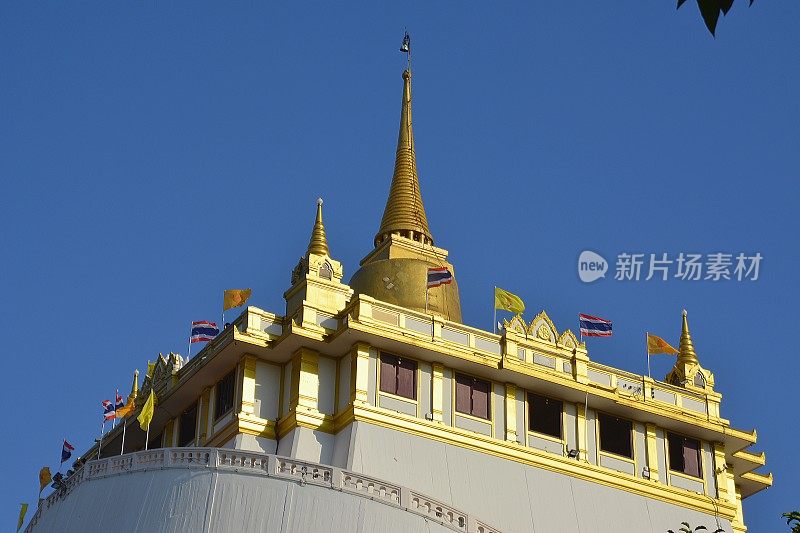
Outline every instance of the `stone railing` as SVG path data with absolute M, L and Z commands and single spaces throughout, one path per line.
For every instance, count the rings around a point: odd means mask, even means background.
M 215 448 L 163 448 L 132 453 L 88 462 L 82 469 L 66 479 L 64 485 L 43 500 L 27 527 L 26 532 L 30 532 L 49 508 L 66 498 L 73 489 L 81 483 L 122 474 L 152 470 L 197 468 L 239 472 L 289 480 L 303 485 L 307 484 L 344 492 L 405 510 L 439 523 L 452 530 L 467 533 L 499 533 L 499 531 L 479 521 L 465 512 L 405 487 L 339 468 L 275 455 L 239 450 Z

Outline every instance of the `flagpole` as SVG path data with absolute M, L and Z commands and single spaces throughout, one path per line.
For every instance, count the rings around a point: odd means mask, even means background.
M 652 379 L 651 376 L 651 372 L 649 348 L 648 345 L 649 332 L 646 332 L 646 348 L 647 360 L 648 378 Z
M 190 333 L 188 345 L 188 353 L 187 360 L 190 359 L 191 355 L 191 339 L 192 335 L 191 334 L 192 330 L 192 326 L 190 323 Z
M 123 417 L 123 430 L 121 446 L 121 450 L 120 455 L 124 455 L 124 448 L 127 423 L 126 425 L 125 420 Z
M 148 450 L 149 439 L 150 427 L 151 423 L 148 423 L 148 426 L 146 431 L 146 435 L 145 450 Z M 153 420 L 149 421 L 152 422 L 152 421 Z
M 101 426 L 101 436 L 98 445 L 98 453 L 97 458 L 99 461 L 100 457 L 102 444 L 103 438 L 104 433 L 105 419 L 104 419 Z
M 493 322 L 493 333 L 496 333 L 496 325 L 497 323 L 496 319 L 497 313 L 496 300 L 493 305 L 494 309 L 493 319 L 492 324 Z M 494 286 L 494 293 L 493 298 L 496 299 L 496 294 L 497 286 Z
M 61 469 L 63 465 L 64 460 L 63 457 L 64 444 L 62 441 L 62 453 L 60 461 L 58 473 Z M 66 438 L 64 436 L 64 442 L 66 442 Z
M 118 389 L 117 389 L 113 397 L 114 418 L 112 420 L 112 429 L 116 428 L 115 427 L 116 421 L 116 406 L 118 393 Z

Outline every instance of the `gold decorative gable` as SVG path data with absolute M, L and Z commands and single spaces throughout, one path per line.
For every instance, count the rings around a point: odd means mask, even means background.
M 543 310 L 532 320 L 528 330 L 528 334 L 542 341 L 556 344 L 558 337 L 558 333 L 554 324 L 545 311 Z

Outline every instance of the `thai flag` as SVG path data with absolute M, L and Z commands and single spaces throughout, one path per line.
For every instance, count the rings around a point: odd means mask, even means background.
M 446 284 L 450 284 L 453 280 L 453 276 L 447 267 L 440 267 L 438 268 L 428 268 L 427 273 L 427 287 L 430 288 Z
M 196 321 L 192 323 L 191 328 L 190 343 L 205 342 L 211 341 L 220 333 L 216 323 L 205 321 Z
M 104 417 L 104 421 L 108 421 L 115 420 L 116 418 L 115 405 L 109 400 L 104 400 L 101 402 L 104 411 L 103 415 Z
M 124 407 L 123 397 L 119 394 L 119 393 L 117 389 L 115 396 L 115 411 Z
M 608 337 L 612 336 L 612 321 L 593 316 L 584 314 L 579 314 L 580 328 L 580 335 L 587 337 Z
M 64 439 L 63 443 L 61 455 L 61 463 L 66 461 L 71 457 L 74 447 Z

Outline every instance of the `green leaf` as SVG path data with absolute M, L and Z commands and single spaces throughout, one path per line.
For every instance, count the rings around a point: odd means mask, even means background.
M 715 35 L 715 31 L 720 12 L 718 0 L 697 0 L 701 15 L 708 29 L 712 35 Z

